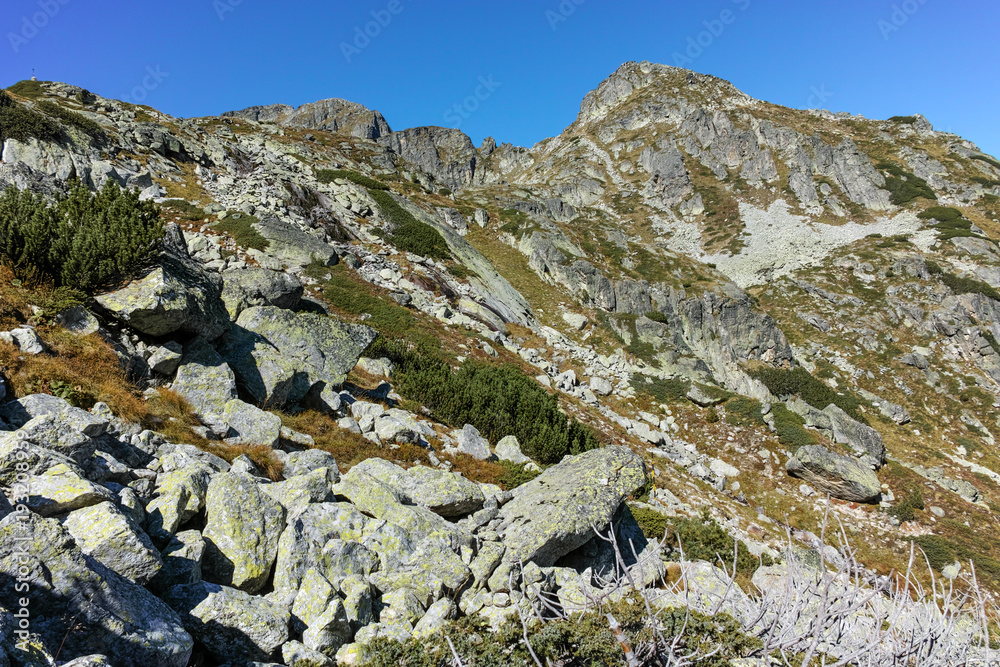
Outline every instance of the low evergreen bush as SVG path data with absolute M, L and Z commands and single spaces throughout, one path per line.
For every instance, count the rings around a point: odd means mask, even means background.
M 123 190 L 110 178 L 101 191 L 95 194 L 78 182 L 72 183 L 68 192 L 49 204 L 41 196 L 11 188 L 0 198 L 0 261 L 9 264 L 18 274 L 46 278 L 59 287 L 70 287 L 88 293 L 114 285 L 130 277 L 156 255 L 163 230 L 157 207 L 151 202 L 140 202 L 138 192 Z
M 254 224 L 260 222 L 258 217 L 239 212 L 229 212 L 226 217 L 213 224 L 213 228 L 230 236 L 240 247 L 265 251 L 269 246 L 270 242 L 254 228 Z
M 387 223 L 386 238 L 398 249 L 426 257 L 445 260 L 452 258 L 442 234 L 431 226 L 418 220 L 395 200 L 390 193 L 380 189 L 369 189 L 369 193 L 375 201 Z
M 899 206 L 905 205 L 921 197 L 932 200 L 937 200 L 936 194 L 926 181 L 894 164 L 886 162 L 878 163 L 876 168 L 887 173 L 884 188 L 890 192 L 890 200 L 892 204 Z
M 0 144 L 10 138 L 22 142 L 26 142 L 33 138 L 42 141 L 52 142 L 57 140 L 62 136 L 58 124 L 46 116 L 33 110 L 29 109 L 11 98 L 4 91 L 0 91 Z
M 946 271 L 942 267 L 936 263 L 931 261 L 927 261 L 926 266 L 930 274 L 935 276 L 957 295 L 964 294 L 980 294 L 996 301 L 1000 301 L 1000 292 L 988 284 L 971 278 L 961 277 Z
M 783 404 L 777 404 L 772 407 L 772 412 L 779 443 L 794 451 L 801 447 L 817 444 L 817 438 L 805 428 L 805 422 L 803 418 L 790 410 Z
M 313 171 L 315 176 L 320 183 L 329 183 L 339 179 L 347 180 L 364 187 L 369 190 L 389 190 L 388 186 L 377 180 L 363 175 L 355 171 L 349 170 L 319 169 Z
M 36 109 L 50 116 L 58 119 L 80 130 L 95 139 L 102 139 L 105 135 L 103 128 L 97 123 L 81 114 L 65 108 L 49 100 L 42 100 L 36 103 Z
M 637 391 L 646 394 L 663 403 L 675 402 L 686 397 L 691 387 L 691 382 L 683 378 L 671 378 L 665 379 L 653 378 L 651 382 L 646 381 L 647 376 L 639 374 L 632 377 L 631 385 Z
M 378 338 L 365 354 L 374 358 L 387 357 L 396 365 L 394 375 L 398 391 L 403 395 L 428 407 L 438 420 L 456 427 L 471 423 L 486 438 L 494 443 L 509 435 L 516 436 L 524 453 L 541 464 L 558 463 L 565 455 L 581 453 L 599 446 L 594 434 L 586 427 L 559 410 L 557 397 L 548 393 L 535 381 L 513 365 L 497 365 L 468 360 L 456 370 L 435 354 L 411 348 L 405 341 Z
M 895 116 L 888 118 L 889 122 L 893 122 L 903 124 L 909 124 L 911 125 L 916 123 L 917 119 L 916 117 L 911 115 L 912 116 Z
M 824 409 L 831 404 L 836 405 L 853 418 L 861 423 L 869 424 L 859 409 L 860 402 L 853 396 L 839 393 L 801 367 L 786 369 L 767 367 L 761 367 L 748 371 L 751 376 L 761 381 L 773 395 L 782 399 L 798 395 L 808 404 L 820 410 Z

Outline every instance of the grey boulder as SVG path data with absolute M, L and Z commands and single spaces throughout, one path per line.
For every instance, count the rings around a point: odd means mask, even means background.
M 507 549 L 503 560 L 510 562 L 533 562 L 542 567 L 552 566 L 559 558 L 590 541 L 594 530 L 605 530 L 626 497 L 646 483 L 645 465 L 640 457 L 626 447 L 614 446 L 587 452 L 567 458 L 532 481 L 516 489 L 512 500 L 500 510 L 501 525 L 498 530 Z
M 226 335 L 221 353 L 235 372 L 247 393 L 259 403 L 277 407 L 300 401 L 316 383 L 323 382 L 330 386 L 339 387 L 364 351 L 378 334 L 367 326 L 344 323 L 334 318 L 310 313 L 295 313 L 271 306 L 262 306 L 244 310 Z
M 881 493 L 881 488 L 878 478 L 870 468 L 857 460 L 832 452 L 819 444 L 799 448 L 795 456 L 787 461 L 786 468 L 789 475 L 804 480 L 823 492 L 840 499 L 853 502 L 870 503 L 877 502 Z
M 144 585 L 152 579 L 163 566 L 159 551 L 155 548 L 147 535 L 109 501 L 71 512 L 62 523 L 76 541 L 82 552 L 94 558 L 133 583 Z
M 258 268 L 249 268 L 230 271 L 224 274 L 224 283 L 222 298 L 231 318 L 236 319 L 243 310 L 257 306 L 271 306 L 287 309 L 294 309 L 303 295 L 303 286 L 295 276 L 287 273 Z
M 163 336 L 178 332 L 192 333 L 213 341 L 225 331 L 229 318 L 221 298 L 223 284 L 218 276 L 207 271 L 189 256 L 182 232 L 176 224 L 170 223 L 167 228 L 157 266 L 142 278 L 131 283 L 123 289 L 96 297 L 97 303 L 112 316 L 139 332 L 153 336 Z
M 186 667 L 194 645 L 176 613 L 145 589 L 132 583 L 81 552 L 72 536 L 57 521 L 30 514 L 22 521 L 10 516 L 0 523 L 0 574 L 9 580 L 26 575 L 31 592 L 31 630 L 39 635 L 44 646 L 55 652 L 62 645 L 60 657 L 67 660 L 100 654 L 107 656 L 112 664 L 123 667 L 145 667 L 149 665 L 168 667 Z M 19 608 L 17 598 L 22 595 L 12 585 L 0 587 L 0 606 L 9 609 Z M 71 618 L 75 624 L 72 632 L 66 632 Z
M 237 589 L 203 582 L 172 587 L 162 599 L 179 614 L 185 628 L 220 663 L 245 664 L 255 661 L 270 661 L 278 648 L 288 640 L 289 615 L 280 612 L 265 601 Z

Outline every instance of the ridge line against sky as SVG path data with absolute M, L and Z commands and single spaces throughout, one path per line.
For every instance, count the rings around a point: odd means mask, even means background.
M 102 95 L 147 104 L 177 117 L 206 116 L 255 105 L 283 103 L 295 106 L 325 98 L 343 98 L 382 112 L 394 130 L 431 124 L 462 129 L 478 144 L 487 136 L 526 147 L 558 134 L 576 118 L 581 100 L 624 62 L 645 60 L 680 66 L 724 79 L 752 97 L 795 108 L 824 108 L 877 118 L 922 113 L 940 130 L 958 133 L 991 154 L 1000 153 L 1000 129 L 994 120 L 1000 97 L 995 85 L 1000 56 L 1000 41 L 994 38 L 1000 7 L 968 0 L 859 0 L 796 2 L 785 0 L 709 0 L 701 3 L 637 0 L 625 6 L 606 0 L 514 0 L 501 4 L 412 0 L 367 0 L 352 3 L 287 0 L 279 5 L 253 0 L 155 0 L 145 3 L 101 2 L 94 0 L 5 0 L 0 11 L 0 84 L 8 85 L 31 76 L 80 85 Z

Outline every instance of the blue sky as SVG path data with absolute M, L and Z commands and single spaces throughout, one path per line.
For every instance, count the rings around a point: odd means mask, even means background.
M 710 0 L 697 2 L 582 0 L 502 1 L 355 0 L 351 2 L 236 0 L 3 0 L 0 9 L 0 86 L 29 77 L 33 67 L 41 79 L 66 81 L 114 98 L 132 98 L 177 116 L 210 115 L 255 104 L 279 102 L 295 105 L 328 97 L 343 97 L 381 111 L 395 130 L 422 125 L 459 126 L 478 144 L 485 136 L 526 146 L 558 133 L 574 119 L 583 96 L 626 60 L 647 60 L 684 66 L 727 79 L 752 96 L 792 107 L 820 107 L 878 118 L 920 112 L 940 129 L 958 133 L 995 155 L 1000 154 L 1000 126 L 997 122 L 1000 6 L 978 0 Z

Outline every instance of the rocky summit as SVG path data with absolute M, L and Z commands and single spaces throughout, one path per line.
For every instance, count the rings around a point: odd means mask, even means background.
M 62 83 L 23 81 L 0 95 L 0 666 L 605 664 L 712 665 L 829 664 L 996 665 L 1000 568 L 1000 267 L 1000 161 L 918 114 L 875 120 L 844 113 L 792 109 L 754 99 L 722 79 L 668 66 L 630 61 L 584 97 L 577 119 L 559 135 L 527 148 L 488 140 L 478 147 L 459 130 L 433 127 L 394 130 L 380 112 L 337 98 L 294 107 L 275 103 L 201 118 L 179 118 Z

